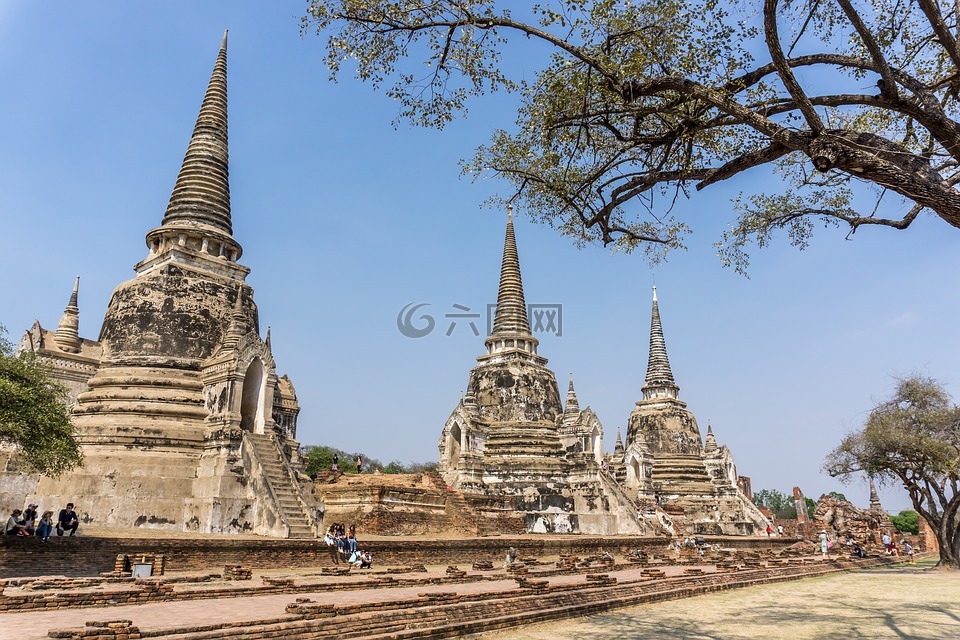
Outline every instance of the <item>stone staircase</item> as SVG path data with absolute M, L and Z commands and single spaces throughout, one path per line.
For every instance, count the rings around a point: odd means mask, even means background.
M 695 455 L 672 454 L 674 455 L 658 457 L 653 466 L 652 482 L 655 486 L 659 485 L 671 487 L 671 491 L 680 494 L 689 493 L 711 495 L 717 493 L 701 458 Z
M 287 463 L 270 435 L 245 432 L 245 435 L 255 450 L 257 459 L 261 466 L 277 502 L 277 507 L 289 530 L 289 538 L 316 538 L 314 525 L 300 494 L 299 488 L 294 482 Z
M 497 535 L 503 533 L 523 533 L 526 529 L 523 519 L 516 519 L 516 522 L 508 522 L 509 518 L 494 519 L 485 517 L 479 513 L 466 500 L 462 491 L 447 488 L 446 483 L 439 472 L 425 472 L 425 475 L 436 488 L 444 492 L 446 498 L 445 509 L 448 516 L 456 527 L 478 536 L 484 536 Z

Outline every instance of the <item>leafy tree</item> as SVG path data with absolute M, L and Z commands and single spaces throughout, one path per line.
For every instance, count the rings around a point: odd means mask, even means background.
M 812 517 L 815 511 L 817 505 L 816 501 L 810 498 L 804 497 L 805 502 L 807 507 L 807 512 L 809 517 Z
M 15 354 L 12 344 L 4 338 L 5 328 L 0 324 L 0 441 L 14 445 L 28 468 L 43 475 L 56 476 L 82 463 L 82 454 L 76 441 L 67 406 L 67 392 L 63 386 L 50 378 L 32 352 Z
M 339 470 L 343 473 L 356 474 L 355 460 L 358 455 L 362 456 L 364 472 L 378 472 L 391 474 L 408 473 L 421 473 L 427 471 L 436 471 L 437 463 L 414 462 L 406 465 L 399 461 L 395 460 L 385 465 L 380 461 L 365 454 L 356 452 L 350 453 L 330 446 L 314 445 L 308 445 L 303 447 L 301 451 L 306 460 L 306 473 L 310 475 L 332 469 L 333 456 L 337 456 L 339 463 Z
M 753 500 L 756 505 L 770 509 L 776 518 L 783 519 L 791 519 L 796 518 L 796 507 L 792 496 L 775 490 L 770 490 L 764 489 L 753 493 Z
M 919 532 L 919 514 L 913 510 L 904 510 L 895 516 L 889 516 L 892 523 L 898 532 L 916 534 Z
M 830 491 L 827 495 L 835 499 L 836 500 L 843 501 L 847 501 L 847 499 L 845 495 L 841 493 L 834 491 Z
M 844 437 L 839 446 L 828 455 L 824 467 L 832 476 L 838 476 L 847 481 L 862 472 L 879 479 L 902 484 L 909 494 L 915 510 L 929 523 L 939 541 L 941 565 L 960 569 L 960 425 L 960 408 L 954 405 L 940 383 L 928 377 L 915 375 L 897 380 L 896 390 L 892 398 L 875 406 L 862 429 Z
M 839 227 L 852 234 L 865 225 L 905 229 L 925 210 L 960 228 L 960 120 L 960 52 L 956 4 L 943 0 L 748 0 L 737 5 L 713 0 L 548 0 L 528 7 L 494 0 L 311 0 L 301 31 L 325 36 L 327 64 L 334 79 L 346 68 L 399 103 L 399 117 L 417 125 L 442 128 L 476 96 L 495 91 L 517 92 L 520 102 L 515 126 L 498 130 L 463 168 L 474 177 L 491 171 L 512 183 L 512 195 L 503 199 L 525 208 L 534 220 L 554 227 L 578 243 L 598 242 L 628 251 L 640 248 L 654 261 L 683 244 L 691 223 L 672 214 L 676 200 L 760 166 L 782 178 L 768 193 L 744 192 L 732 202 L 737 217 L 717 244 L 723 263 L 744 272 L 750 245 L 765 246 L 776 233 L 785 233 L 792 245 L 805 248 L 816 225 Z M 521 56 L 527 66 L 507 64 Z M 531 60 L 542 68 L 531 76 Z

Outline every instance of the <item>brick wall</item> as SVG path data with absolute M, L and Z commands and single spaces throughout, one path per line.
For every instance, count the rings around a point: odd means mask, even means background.
M 256 569 L 328 566 L 332 564 L 329 548 L 319 540 L 240 540 L 227 537 L 211 539 L 192 539 L 96 538 L 92 537 L 56 538 L 41 544 L 36 538 L 0 537 L 0 578 L 48 575 L 91 576 L 114 570 L 115 559 L 122 553 L 134 557 L 163 554 L 167 571 L 221 570 L 226 564 L 237 564 Z M 376 566 L 412 564 L 470 564 L 477 561 L 502 562 L 508 547 L 514 546 L 522 556 L 555 556 L 560 554 L 589 555 L 601 547 L 618 556 L 635 549 L 658 552 L 666 546 L 667 540 L 624 536 L 602 538 L 587 536 L 552 537 L 498 537 L 442 540 L 413 537 L 365 542 L 360 535 L 360 547 L 371 550 Z M 707 538 L 708 542 L 722 541 L 724 547 L 747 549 L 778 547 L 795 542 L 786 538 Z

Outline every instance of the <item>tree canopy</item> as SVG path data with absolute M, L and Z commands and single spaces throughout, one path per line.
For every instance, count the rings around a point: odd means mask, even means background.
M 322 445 L 307 445 L 302 448 L 302 452 L 306 460 L 306 473 L 310 475 L 331 469 L 334 456 L 338 457 L 338 467 L 341 472 L 351 474 L 356 473 L 356 466 L 355 462 L 358 455 L 362 457 L 363 471 L 367 473 L 378 471 L 382 473 L 392 474 L 409 473 L 420 473 L 426 471 L 434 471 L 437 467 L 437 463 L 421 463 L 413 462 L 406 465 L 397 460 L 384 464 L 379 460 L 358 452 L 350 453 L 333 447 Z
M 941 564 L 960 569 L 960 454 L 960 408 L 954 405 L 940 383 L 928 377 L 915 375 L 898 380 L 893 397 L 877 405 L 871 412 L 863 428 L 844 437 L 839 446 L 828 455 L 824 468 L 832 475 L 847 481 L 863 472 L 880 480 L 902 484 L 907 491 L 915 509 L 931 526 L 940 543 Z
M 4 338 L 5 330 L 0 324 L 0 442 L 10 443 L 16 447 L 26 467 L 45 475 L 57 475 L 82 463 L 82 454 L 74 437 L 66 402 L 67 396 L 65 388 L 47 375 L 33 353 L 15 354 L 12 345 Z
M 399 102 L 399 118 L 423 126 L 443 128 L 477 96 L 494 91 L 516 92 L 521 100 L 515 124 L 504 123 L 463 167 L 472 176 L 492 172 L 512 183 L 510 193 L 494 201 L 516 203 L 535 220 L 554 227 L 579 243 L 598 242 L 628 251 L 640 249 L 654 262 L 684 243 L 693 219 L 675 214 L 676 200 L 761 166 L 780 177 L 769 192 L 747 190 L 734 199 L 729 227 L 716 244 L 723 263 L 744 272 L 751 245 L 765 246 L 780 232 L 795 246 L 806 247 L 816 226 L 836 226 L 852 234 L 865 225 L 907 229 L 925 210 L 960 228 L 960 122 L 957 117 L 960 88 L 957 6 L 944 0 L 625 0 L 550 0 L 527 7 L 489 0 L 312 0 L 301 27 L 304 34 L 316 32 L 325 38 L 327 64 L 334 78 L 346 69 Z M 512 62 L 519 55 L 527 66 L 541 58 L 535 77 Z
M 897 516 L 889 516 L 891 522 L 897 530 L 902 533 L 918 534 L 919 530 L 919 514 L 913 510 L 901 510 Z
M 777 519 L 793 519 L 797 517 L 797 508 L 792 493 L 781 492 L 777 490 L 762 489 L 753 493 L 753 502 L 758 506 L 769 509 Z M 809 498 L 804 498 L 809 517 L 816 507 L 816 501 Z

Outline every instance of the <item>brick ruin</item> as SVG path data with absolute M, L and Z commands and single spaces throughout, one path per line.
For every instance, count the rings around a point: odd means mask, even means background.
M 904 536 L 897 532 L 886 512 L 882 507 L 874 483 L 870 480 L 870 505 L 868 509 L 862 509 L 845 500 L 841 500 L 826 494 L 820 496 L 812 517 L 814 527 L 808 537 L 823 529 L 834 539 L 842 541 L 853 539 L 862 545 L 871 546 L 880 545 L 883 535 L 888 534 L 898 540 Z
M 290 465 L 297 462 L 296 420 L 299 408 L 291 381 L 277 372 L 268 331 L 262 339 L 252 288 L 244 282 L 251 269 L 239 263 L 243 248 L 233 236 L 228 171 L 226 40 L 225 33 L 183 162 L 161 224 L 146 234 L 148 255 L 134 267 L 135 276 L 114 289 L 97 341 L 79 337 L 78 279 L 56 331 L 45 330 L 37 321 L 24 335 L 19 349 L 35 352 L 50 374 L 68 387 L 73 421 L 85 461 L 83 466 L 57 479 L 26 474 L 12 448 L 0 448 L 0 508 L 8 510 L 30 500 L 51 509 L 75 501 L 81 521 L 116 527 L 142 527 L 220 533 L 250 532 L 273 536 L 312 536 L 315 528 Z

